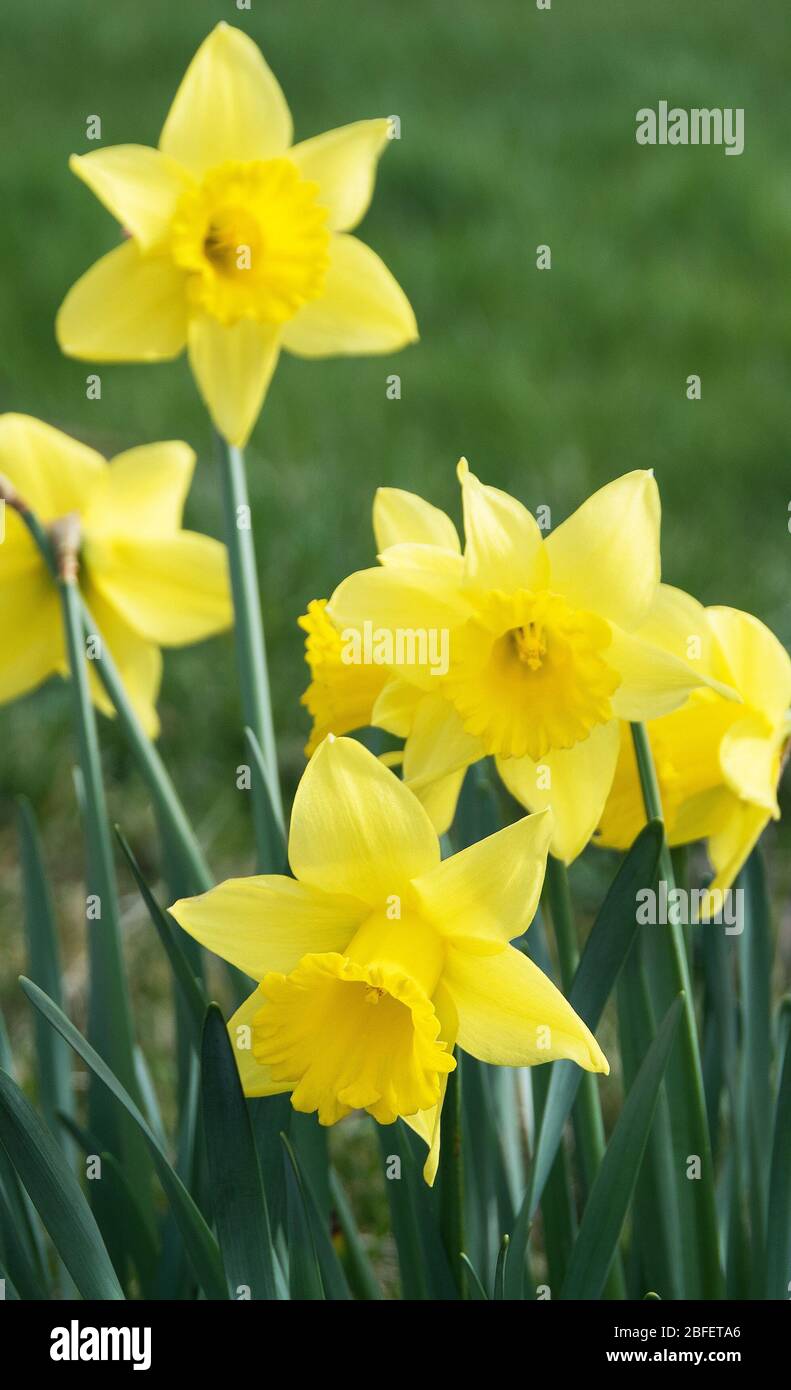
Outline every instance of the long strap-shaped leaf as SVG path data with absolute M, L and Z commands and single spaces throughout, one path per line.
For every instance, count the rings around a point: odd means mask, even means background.
M 0 1071 L 0 1139 L 25 1186 L 57 1250 L 83 1297 L 92 1300 L 124 1300 L 124 1295 L 89 1205 L 61 1149 L 15 1082 L 4 1072 Z
M 776 1100 L 769 1189 L 767 1232 L 767 1299 L 787 1299 L 791 1290 L 791 1025 L 791 1000 L 785 1000 L 781 1012 L 781 1042 L 780 1073 Z
M 562 1299 L 597 1299 L 600 1295 L 615 1253 L 621 1228 L 635 1187 L 664 1075 L 683 1005 L 683 996 L 679 996 L 668 1011 L 629 1091 L 586 1205 L 561 1292 Z
M 197 1277 L 207 1297 L 225 1299 L 227 1295 L 221 1260 L 217 1243 L 192 1197 L 171 1165 L 156 1136 L 133 1100 L 112 1071 L 52 1000 L 30 981 L 22 977 L 20 983 L 27 997 L 85 1062 L 123 1108 L 141 1133 L 149 1149 L 160 1180 L 169 1200 Z
M 206 1146 L 211 1184 L 212 1205 L 230 1296 L 237 1299 L 245 1288 L 252 1300 L 275 1299 L 274 1262 L 269 1219 L 250 1119 L 226 1025 L 218 1007 L 212 1003 L 207 1011 L 203 1029 L 201 1056 L 202 1096 Z

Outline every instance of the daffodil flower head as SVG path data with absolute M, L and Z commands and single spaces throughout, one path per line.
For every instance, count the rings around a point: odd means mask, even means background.
M 463 459 L 459 465 L 465 528 L 464 551 L 449 518 L 417 497 L 390 489 L 381 490 L 373 512 L 381 567 L 355 574 L 338 586 L 326 613 L 338 630 L 363 626 L 444 629 L 449 633 L 449 670 L 439 681 L 425 665 L 398 661 L 373 708 L 372 722 L 406 739 L 403 776 L 430 810 L 438 830 L 448 828 L 464 768 L 483 756 L 494 756 L 499 774 L 516 799 L 533 811 L 551 806 L 554 814 L 552 853 L 569 862 L 583 849 L 597 826 L 613 777 L 620 747 L 619 720 L 642 720 L 678 707 L 696 686 L 714 681 L 682 656 L 654 645 L 642 632 L 660 592 L 660 499 L 652 472 L 635 471 L 603 487 L 545 537 L 533 515 L 515 498 L 478 480 Z
M 158 149 L 126 144 L 72 157 L 71 167 L 122 224 L 129 238 L 94 265 L 71 289 L 58 314 L 56 330 L 61 349 L 71 356 L 100 361 L 159 361 L 175 358 L 187 345 L 192 371 L 217 428 L 230 443 L 243 446 L 254 426 L 282 347 L 303 357 L 391 352 L 417 338 L 415 319 L 405 295 L 377 255 L 348 232 L 364 217 L 372 195 L 376 164 L 388 141 L 388 119 L 361 121 L 293 145 L 291 116 L 281 89 L 252 39 L 223 22 L 207 37 L 190 64 L 163 127 Z
M 295 797 L 288 845 L 293 878 L 272 875 L 226 882 L 203 896 L 176 902 L 171 915 L 196 939 L 259 980 L 258 988 L 228 1023 L 244 1088 L 248 1096 L 290 1092 L 294 1109 L 316 1113 L 321 1124 L 333 1124 L 354 1109 L 364 1109 L 385 1125 L 402 1116 L 428 1144 L 426 1178 L 433 1182 L 438 1160 L 440 1111 L 456 1045 L 485 1062 L 518 1066 L 569 1057 L 587 1070 L 608 1072 L 607 1062 L 593 1036 L 550 980 L 510 941 L 527 930 L 539 900 L 551 830 L 550 812 L 530 816 L 442 862 L 437 836 L 422 805 L 401 781 L 358 742 L 344 737 L 324 740 L 309 763 Z
M 225 547 L 211 538 L 182 529 L 182 514 L 196 459 L 188 445 L 177 441 L 132 448 L 107 462 L 97 451 L 30 416 L 0 415 L 0 473 L 12 483 L 21 501 L 55 537 L 69 524 L 79 585 L 98 630 L 96 639 L 106 643 L 142 725 L 151 737 L 159 731 L 156 703 L 163 674 L 160 648 L 194 643 L 230 627 L 232 616 Z M 69 674 L 57 588 L 23 520 L 7 507 L 7 535 L 0 549 L 0 625 L 4 634 L 0 667 L 0 703 L 29 692 L 54 674 Z M 93 701 L 107 715 L 115 713 L 90 661 L 89 676 Z
M 695 690 L 681 708 L 648 724 L 669 843 L 674 846 L 705 839 L 715 872 L 711 892 L 728 890 L 769 821 L 780 817 L 777 790 L 790 734 L 791 658 L 771 631 L 751 614 L 724 607 L 704 608 L 688 595 L 664 585 L 648 634 L 677 654 L 694 636 L 701 668 L 737 694 L 738 700 L 726 698 L 712 687 Z M 634 751 L 627 727 L 623 729 L 615 777 L 597 835 L 598 844 L 624 849 L 632 842 L 645 820 Z

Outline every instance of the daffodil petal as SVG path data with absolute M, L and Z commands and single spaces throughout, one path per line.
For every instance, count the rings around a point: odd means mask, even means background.
M 483 952 L 497 951 L 527 930 L 535 914 L 541 893 L 552 830 L 552 812 L 544 811 L 524 818 L 451 856 L 428 874 L 414 880 L 423 913 L 450 942 Z
M 162 680 L 162 656 L 157 646 L 141 638 L 103 597 L 89 580 L 85 585 L 85 601 L 96 627 L 96 634 L 101 640 L 95 656 L 88 660 L 89 681 L 93 703 L 108 717 L 115 718 L 116 711 L 105 690 L 100 678 L 99 666 L 106 648 L 117 670 L 127 695 L 147 737 L 156 738 L 161 730 L 156 707 Z
M 359 223 L 369 206 L 373 193 L 377 163 L 388 143 L 389 119 L 380 118 L 360 121 L 326 132 L 295 145 L 287 156 L 296 163 L 303 177 L 319 185 L 318 201 L 329 209 L 328 227 L 335 231 L 348 231 Z
M 12 700 L 34 689 L 59 670 L 63 660 L 63 643 L 59 601 L 56 588 L 19 518 L 11 514 L 7 518 L 6 539 L 0 547 L 0 704 Z M 17 533 L 17 528 L 24 530 L 24 536 Z
M 425 810 L 438 836 L 445 834 L 450 828 L 455 817 L 458 802 L 467 768 L 462 768 L 434 781 L 414 787 L 407 781 Z
M 554 818 L 551 848 L 553 855 L 570 864 L 585 847 L 599 822 L 613 779 L 619 751 L 620 739 L 618 722 L 613 720 L 594 728 L 588 738 L 566 750 L 551 750 L 538 765 L 527 757 L 497 760 L 498 771 L 507 788 L 520 803 L 534 812 L 551 806 Z
M 548 569 L 541 532 L 535 519 L 521 503 L 501 490 L 482 484 L 470 470 L 465 458 L 457 466 L 462 492 L 466 545 L 465 557 L 467 579 L 478 588 L 502 590 L 508 593 L 520 588 L 529 590 L 547 587 Z
M 368 913 L 368 908 L 354 897 L 327 893 L 306 883 L 300 883 L 281 875 L 264 875 L 225 881 L 202 895 L 180 900 L 168 910 L 180 926 L 205 947 L 259 981 L 271 971 L 289 974 L 307 953 L 344 952 L 360 923 Z
M 390 636 L 394 669 L 412 684 L 434 694 L 438 677 L 432 677 L 430 664 L 413 661 L 410 644 L 403 642 L 400 654 L 395 639 L 398 634 L 423 633 L 425 645 L 430 633 L 441 635 L 446 629 L 452 646 L 454 628 L 466 620 L 471 610 L 457 577 L 441 570 L 429 571 L 389 566 L 360 571 L 351 575 L 336 589 L 327 606 L 328 616 L 340 633 L 355 631 L 364 635 L 367 623 L 372 636 L 377 632 Z
M 611 645 L 606 649 L 606 660 L 621 676 L 621 683 L 612 696 L 612 710 L 619 718 L 630 721 L 643 721 L 657 718 L 670 713 L 683 705 L 693 691 L 703 685 L 725 696 L 735 698 L 735 693 L 713 678 L 707 676 L 699 663 L 682 660 L 671 652 L 651 645 L 634 634 L 613 628 Z
M 196 175 L 230 160 L 243 161 L 264 160 L 284 154 L 292 139 L 292 120 L 283 92 L 254 41 L 241 31 L 221 21 L 205 39 L 191 61 L 170 108 L 159 141 L 160 149 Z
M 791 660 L 785 649 L 766 626 L 750 614 L 726 607 L 713 607 L 706 610 L 709 621 L 724 653 L 738 691 L 749 705 L 765 714 L 772 724 L 779 724 L 786 718 L 791 702 Z
M 161 255 L 143 256 L 134 240 L 127 240 L 97 261 L 69 290 L 57 314 L 56 335 L 59 346 L 66 355 L 81 359 L 112 362 L 132 361 L 151 362 L 169 360 L 179 355 L 186 343 L 187 325 L 185 278 L 168 257 Z
M 404 750 L 403 772 L 405 780 L 416 792 L 454 772 L 464 769 L 482 757 L 484 751 L 479 739 L 467 733 L 457 712 L 440 693 L 425 695 L 417 706 Z
M 709 838 L 707 846 L 709 857 L 715 870 L 715 876 L 709 887 L 710 891 L 725 890 L 731 886 L 757 843 L 770 818 L 763 808 L 742 802 L 736 802 L 731 815 L 723 829 Z M 705 908 L 699 916 L 706 917 Z
M 722 661 L 718 646 L 714 639 L 705 608 L 693 597 L 684 591 L 661 582 L 658 587 L 650 608 L 634 635 L 651 646 L 662 649 L 706 675 L 724 681 L 728 679 L 728 673 Z
M 259 986 L 236 1011 L 228 1022 L 227 1027 L 236 1060 L 244 1095 L 250 1098 L 285 1093 L 291 1089 L 290 1084 L 273 1081 L 270 1066 L 257 1060 L 253 1052 L 253 1020 L 267 1004 L 267 998 Z
M 11 481 L 26 505 L 44 522 L 54 520 L 74 511 L 83 511 L 96 487 L 101 486 L 107 467 L 105 460 L 94 450 L 43 422 L 28 416 L 9 413 L 0 416 L 0 472 Z
M 551 569 L 551 586 L 576 607 L 599 613 L 628 630 L 639 624 L 648 613 L 660 580 L 660 554 L 659 543 L 661 510 L 658 489 L 651 471 L 635 470 L 606 485 L 591 496 L 565 521 L 548 536 L 546 543 Z
M 245 319 L 227 327 L 206 316 L 196 316 L 189 323 L 189 357 L 193 373 L 216 428 L 230 444 L 242 447 L 246 444 L 258 418 L 279 356 L 281 327 Z
M 771 816 L 779 816 L 776 791 L 779 774 L 779 749 L 771 727 L 763 716 L 752 714 L 734 723 L 722 738 L 719 751 L 720 763 L 726 784 L 737 796 L 758 806 Z
M 378 487 L 373 508 L 373 524 L 377 548 L 380 552 L 405 543 L 413 543 L 424 546 L 434 546 L 461 554 L 461 548 L 457 529 L 447 514 L 418 495 L 398 488 Z
M 81 156 L 73 155 L 69 162 L 70 169 L 82 180 L 145 251 L 155 246 L 164 239 L 181 193 L 192 184 L 192 180 L 179 164 L 160 151 L 146 146 L 121 145 L 96 150 Z
M 511 1066 L 528 1066 L 559 1059 L 571 1059 L 587 1071 L 609 1073 L 609 1066 L 595 1038 L 550 979 L 524 954 L 511 946 L 493 955 L 480 955 L 450 947 L 443 979 L 454 1000 L 459 1016 L 458 1046 L 483 1062 Z
M 376 700 L 371 715 L 371 724 L 398 737 L 406 738 L 412 726 L 417 708 L 424 696 L 421 689 L 395 676 L 386 683 Z
M 89 539 L 85 548 L 86 565 L 92 580 L 101 594 L 142 638 L 158 645 L 179 646 L 196 642 L 231 627 L 232 617 L 226 548 L 212 538 L 184 531 L 173 535 L 150 538 Z
M 400 894 L 410 880 L 439 863 L 439 842 L 424 809 L 402 783 L 359 743 L 347 738 L 339 738 L 323 742 L 312 758 L 297 789 L 293 806 L 288 855 L 293 873 L 301 881 L 330 893 L 353 895 L 380 909 L 390 896 Z
M 405 1117 L 406 1124 L 427 1144 L 429 1151 L 424 1164 L 423 1177 L 429 1187 L 433 1186 L 438 1169 L 441 1137 L 441 1115 L 447 1088 L 447 1072 L 440 1075 L 440 1097 L 438 1103 L 430 1109 L 418 1112 L 414 1115 Z M 447 1043 L 449 1052 L 454 1049 L 458 1030 L 458 1019 L 452 998 L 448 990 L 441 983 L 434 996 L 434 1007 L 441 1026 L 441 1036 Z
M 195 464 L 195 454 L 188 445 L 180 441 L 167 441 L 133 448 L 116 456 L 105 469 L 101 482 L 90 498 L 83 517 L 87 534 L 129 535 L 147 537 L 172 535 L 180 528 L 184 506 L 189 491 Z
M 304 305 L 283 329 L 283 347 L 300 356 L 314 358 L 327 356 L 381 354 L 399 349 L 416 340 L 418 335 L 414 313 L 403 291 L 378 255 L 353 236 L 337 232 L 331 237 L 329 251 L 330 261 L 322 295 Z

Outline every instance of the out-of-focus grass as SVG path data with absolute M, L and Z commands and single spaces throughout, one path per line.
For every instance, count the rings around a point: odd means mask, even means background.
M 377 483 L 414 488 L 458 514 L 454 463 L 463 451 L 483 477 L 562 518 L 595 487 L 633 467 L 654 467 L 664 500 L 664 574 L 705 600 L 751 608 L 788 640 L 789 480 L 791 177 L 787 139 L 789 18 L 786 0 L 767 0 L 755 16 L 739 1 L 566 0 L 541 13 L 527 0 L 401 0 L 397 7 L 360 0 L 299 0 L 238 11 L 231 0 L 137 0 L 134 5 L 7 0 L 3 15 L 3 212 L 0 218 L 0 408 L 32 412 L 110 452 L 144 441 L 184 436 L 201 456 L 187 520 L 196 527 L 219 533 L 218 489 L 206 420 L 185 365 L 101 367 L 102 400 L 85 399 L 86 365 L 62 359 L 53 340 L 53 315 L 66 289 L 117 237 L 116 225 L 66 167 L 68 153 L 86 149 L 85 119 L 100 114 L 105 143 L 154 143 L 177 83 L 197 44 L 219 18 L 241 25 L 259 41 L 288 94 L 299 138 L 363 116 L 398 113 L 403 137 L 388 150 L 363 236 L 384 256 L 414 301 L 423 337 L 419 345 L 393 357 L 314 363 L 283 360 L 249 453 L 277 721 L 289 776 L 298 775 L 305 722 L 297 700 L 305 679 L 296 616 L 351 569 L 371 562 L 370 504 Z M 229 868 L 248 863 L 248 838 L 233 775 L 241 756 L 233 646 L 228 638 L 168 657 L 162 704 L 164 754 L 195 818 Z M 43 816 L 48 853 L 67 883 L 79 877 L 82 862 L 71 787 L 68 691 L 55 685 L 0 714 L 0 934 L 15 958 L 20 934 L 9 799 L 26 790 Z M 717 148 L 639 148 L 634 141 L 634 112 L 663 98 L 680 105 L 745 107 L 747 148 L 738 159 Z M 103 724 L 113 810 L 143 845 L 153 836 L 124 748 Z M 394 371 L 402 378 L 402 400 L 387 401 L 384 380 Z M 535 270 L 536 246 L 552 246 L 552 272 Z M 702 401 L 685 400 L 688 374 L 702 376 Z

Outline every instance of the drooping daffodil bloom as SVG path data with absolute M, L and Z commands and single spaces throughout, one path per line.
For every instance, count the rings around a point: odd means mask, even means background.
M 479 482 L 463 459 L 459 466 L 466 541 L 464 552 L 450 518 L 418 497 L 393 488 L 380 490 L 373 510 L 380 566 L 351 575 L 334 593 L 325 612 L 341 638 L 342 662 L 351 669 L 368 660 L 389 670 L 391 676 L 372 706 L 370 722 L 404 739 L 403 778 L 424 803 L 441 832 L 452 818 L 465 767 L 488 754 L 494 757 L 504 784 L 521 804 L 534 812 L 550 806 L 555 816 L 551 852 L 568 863 L 585 847 L 598 823 L 613 779 L 620 746 L 620 721 L 656 718 L 683 704 L 691 690 L 714 679 L 685 657 L 657 644 L 657 633 L 644 631 L 660 592 L 660 502 L 653 474 L 635 470 L 602 488 L 545 538 L 531 512 L 508 494 Z
M 221 22 L 201 45 L 188 68 L 163 127 L 158 149 L 126 144 L 72 157 L 71 167 L 121 223 L 129 238 L 97 262 L 70 290 L 58 314 L 56 332 L 64 353 L 93 361 L 161 361 L 176 358 L 186 346 L 195 379 L 219 432 L 233 445 L 244 445 L 253 428 L 282 348 L 303 357 L 393 352 L 417 338 L 411 304 L 378 256 L 350 233 L 365 214 L 371 199 L 377 161 L 388 142 L 388 119 L 364 120 L 292 145 L 292 121 L 285 97 L 255 43 L 242 32 Z
M 149 737 L 159 732 L 156 705 L 162 674 L 161 647 L 189 645 L 230 627 L 232 617 L 225 547 L 211 538 L 182 529 L 182 516 L 196 458 L 183 442 L 163 442 L 130 449 L 108 462 L 97 451 L 32 417 L 10 414 L 0 416 L 0 473 L 13 487 L 24 505 L 48 528 L 73 517 L 79 544 L 79 584 L 98 631 L 88 666 L 93 702 L 107 715 L 115 713 L 95 670 L 102 653 L 98 640 L 106 643 L 140 721 Z M 0 547 L 0 703 L 29 692 L 54 674 L 69 675 L 57 586 L 25 523 L 12 508 L 5 506 L 6 536 Z
M 678 653 L 692 651 L 704 671 L 737 691 L 742 703 L 726 699 L 711 689 L 696 689 L 681 709 L 647 724 L 670 845 L 676 846 L 705 839 L 714 875 L 704 913 L 708 916 L 718 911 L 717 893 L 729 889 L 770 819 L 780 818 L 776 792 L 791 732 L 791 658 L 770 630 L 751 614 L 725 607 L 704 608 L 689 596 L 663 586 L 661 631 L 656 634 Z M 625 849 L 645 822 L 634 751 L 628 728 L 623 729 L 616 773 L 596 840 L 603 845 Z
M 228 1024 L 245 1093 L 250 1097 L 289 1092 L 296 1111 L 317 1113 L 320 1124 L 331 1125 L 354 1109 L 364 1109 L 385 1125 L 402 1116 L 430 1147 L 424 1175 L 432 1183 L 438 1163 L 441 1108 L 455 1045 L 487 1063 L 523 1066 L 566 1057 L 587 1070 L 608 1072 L 608 1063 L 592 1034 L 550 980 L 510 941 L 528 928 L 539 901 L 551 828 L 550 813 L 529 816 L 441 863 L 438 838 L 421 804 L 399 779 L 356 740 L 325 739 L 310 761 L 297 790 L 290 828 L 289 859 L 294 878 L 272 875 L 227 881 L 202 896 L 179 901 L 169 911 L 195 939 L 261 982 Z

